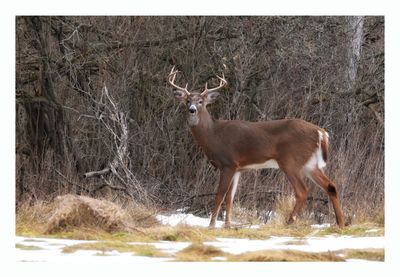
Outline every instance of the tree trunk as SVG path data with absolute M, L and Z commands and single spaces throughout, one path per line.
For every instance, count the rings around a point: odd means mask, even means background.
M 359 64 L 361 53 L 361 49 L 363 37 L 363 31 L 364 17 L 360 16 L 356 16 L 348 18 L 349 30 L 349 40 L 348 61 L 349 61 L 347 74 L 348 86 L 348 90 L 353 90 L 357 75 L 357 72 Z
M 27 131 L 27 136 L 31 150 L 31 160 L 36 171 L 40 172 L 41 168 L 41 164 L 48 148 L 52 148 L 56 155 L 56 161 L 61 163 L 66 161 L 72 149 L 72 144 L 69 138 L 69 126 L 61 104 L 58 102 L 55 91 L 50 57 L 49 52 L 50 47 L 49 42 L 50 22 L 48 17 L 27 17 L 26 20 L 28 31 L 32 36 L 32 43 L 36 49 L 39 56 L 38 63 L 39 72 L 38 76 L 39 80 L 39 87 L 38 91 L 25 93 L 17 96 L 19 102 L 24 106 L 27 117 L 26 127 Z

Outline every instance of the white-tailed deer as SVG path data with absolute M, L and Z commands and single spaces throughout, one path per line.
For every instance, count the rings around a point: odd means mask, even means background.
M 174 97 L 188 106 L 188 120 L 194 139 L 203 150 L 212 164 L 220 170 L 220 179 L 210 223 L 211 228 L 215 227 L 217 217 L 223 200 L 225 199 L 226 207 L 225 227 L 230 227 L 232 203 L 239 180 L 241 172 L 252 169 L 271 168 L 279 168 L 284 172 L 294 189 L 296 201 L 294 208 L 287 222 L 292 223 L 299 214 L 307 198 L 309 190 L 303 180 L 305 176 L 321 187 L 328 195 L 333 205 L 336 217 L 336 221 L 339 227 L 344 227 L 344 217 L 338 198 L 336 186 L 322 171 L 326 164 L 328 152 L 328 133 L 322 128 L 300 119 L 292 119 L 274 120 L 259 122 L 251 122 L 235 120 L 214 120 L 207 110 L 206 106 L 216 100 L 219 94 L 217 90 L 223 87 L 227 83 L 224 77 L 217 76 L 220 81 L 219 86 L 211 89 L 207 88 L 207 82 L 203 92 L 188 92 L 188 85 L 184 88 L 175 84 L 176 72 L 173 67 L 168 77 L 169 83 L 175 88 Z

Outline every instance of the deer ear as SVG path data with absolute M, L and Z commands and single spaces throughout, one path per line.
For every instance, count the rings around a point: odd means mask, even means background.
M 174 96 L 177 100 L 182 101 L 182 102 L 186 100 L 187 96 L 188 95 L 184 92 L 179 90 L 175 90 L 174 92 Z
M 213 102 L 219 97 L 220 93 L 218 91 L 214 91 L 214 92 L 207 93 L 206 98 L 207 99 L 205 99 L 207 103 L 211 103 Z

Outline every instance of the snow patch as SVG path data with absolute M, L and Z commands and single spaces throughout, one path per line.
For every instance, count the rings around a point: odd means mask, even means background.
M 311 225 L 312 228 L 317 229 L 325 229 L 330 227 L 331 225 L 328 223 L 324 223 L 322 224 L 315 224 Z
M 379 231 L 379 229 L 369 229 L 371 230 L 366 230 L 365 233 L 374 233 Z
M 236 239 L 232 238 L 219 238 L 215 241 L 208 242 L 204 242 L 205 245 L 210 245 L 218 248 L 225 252 L 233 254 L 240 254 L 245 252 L 267 250 L 295 250 L 309 252 L 320 252 L 335 251 L 345 249 L 366 249 L 368 248 L 385 249 L 385 240 L 383 236 L 377 237 L 358 237 L 329 235 L 322 237 L 308 237 L 299 239 L 294 237 L 280 237 L 274 236 L 265 240 Z M 63 253 L 62 251 L 65 246 L 69 246 L 84 242 L 96 242 L 90 241 L 40 238 L 40 239 L 20 237 L 16 237 L 16 243 L 26 246 L 33 246 L 40 247 L 40 250 L 29 250 L 16 248 L 16 255 L 17 261 L 39 262 L 92 262 L 96 261 L 107 262 L 153 262 L 170 261 L 174 258 L 160 258 L 136 256 L 131 253 L 123 253 L 116 251 L 80 250 L 73 253 Z M 183 242 L 161 241 L 156 243 L 133 242 L 129 244 L 147 244 L 152 245 L 161 251 L 172 254 L 176 253 L 191 245 L 191 242 Z M 346 261 L 360 262 L 364 260 L 350 259 Z M 214 260 L 222 260 L 224 257 L 215 257 Z
M 211 259 L 211 260 L 218 261 L 225 261 L 228 259 L 225 257 L 214 257 L 212 258 Z
M 178 252 L 191 245 L 191 243 L 189 242 L 178 242 L 164 241 L 160 241 L 162 242 L 150 243 L 152 245 L 159 250 L 164 252 L 173 254 Z
M 173 260 L 170 258 L 160 258 L 136 256 L 131 253 L 122 253 L 114 250 L 112 251 L 86 250 L 78 250 L 73 253 L 62 253 L 64 247 L 84 243 L 97 242 L 95 241 L 74 240 L 62 239 L 58 239 L 42 238 L 38 239 L 22 237 L 16 237 L 16 243 L 26 246 L 35 246 L 40 248 L 40 250 L 27 250 L 16 248 L 16 260 L 22 262 L 77 262 L 81 263 L 94 262 L 109 262 L 113 263 L 118 262 L 159 262 Z
M 210 222 L 210 218 L 203 218 L 192 215 L 194 214 L 177 213 L 176 214 L 168 215 L 157 215 L 156 217 L 158 221 L 165 225 L 175 226 L 181 224 L 187 225 L 194 226 L 208 227 Z M 217 220 L 216 225 L 216 227 L 222 227 L 224 223 L 221 221 Z
M 157 215 L 156 218 L 161 224 L 165 225 L 176 226 L 180 224 L 185 225 L 194 226 L 207 227 L 209 226 L 210 218 L 203 218 L 190 214 L 182 213 L 178 211 L 177 209 L 178 213 L 169 215 Z M 235 222 L 231 222 L 231 226 L 233 227 L 236 225 L 241 227 L 242 228 L 243 228 L 257 229 L 261 227 L 258 225 L 242 224 Z M 224 222 L 219 220 L 217 220 L 216 224 L 216 228 L 221 228 L 224 226 Z
M 291 243 L 295 241 L 295 238 L 291 237 L 274 237 L 274 236 L 267 240 L 231 239 L 233 238 L 217 238 L 217 242 L 206 242 L 205 244 L 211 245 L 219 248 L 223 251 L 233 254 L 239 254 L 250 251 L 271 250 L 295 250 L 309 252 L 320 252 L 335 251 L 350 248 L 356 249 L 377 248 L 385 248 L 384 237 L 362 237 L 340 236 L 341 237 L 330 235 L 332 236 L 316 237 L 312 237 L 305 239 L 303 244 Z

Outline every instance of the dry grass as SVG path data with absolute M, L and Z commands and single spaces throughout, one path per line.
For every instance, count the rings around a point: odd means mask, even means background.
M 77 244 L 70 246 L 64 247 L 62 253 L 73 253 L 78 250 L 94 250 L 99 251 L 103 256 L 107 252 L 113 251 L 117 251 L 122 253 L 126 252 L 130 252 L 135 255 L 139 256 L 158 257 L 169 257 L 170 255 L 161 251 L 157 250 L 154 246 L 147 244 L 129 244 L 125 242 L 117 241 L 102 241 L 104 242 L 83 243 Z
M 24 204 L 18 208 L 16 220 L 16 233 L 21 236 L 34 237 L 51 237 L 88 240 L 117 241 L 127 242 L 131 241 L 144 242 L 151 242 L 163 240 L 168 241 L 186 241 L 199 243 L 207 241 L 214 241 L 217 237 L 259 239 L 267 239 L 273 236 L 292 236 L 298 241 L 307 236 L 322 236 L 332 234 L 359 236 L 379 236 L 384 235 L 384 227 L 376 223 L 366 223 L 348 226 L 343 229 L 339 229 L 335 226 L 320 230 L 311 228 L 307 220 L 300 220 L 294 224 L 288 226 L 279 218 L 256 229 L 251 229 L 244 226 L 239 226 L 228 229 L 212 229 L 183 225 L 172 227 L 159 224 L 153 215 L 157 212 L 138 206 L 123 207 L 113 204 L 110 215 L 117 215 L 117 217 L 104 222 L 108 217 L 96 215 L 94 211 L 88 209 L 89 205 L 75 205 L 76 210 L 73 211 L 74 217 L 61 220 L 63 214 L 69 215 L 68 211 L 73 208 L 67 205 L 60 209 L 58 201 L 48 203 L 39 201 L 31 205 Z M 97 200 L 92 202 L 97 208 L 106 205 L 108 208 L 109 202 Z M 49 226 L 53 225 L 55 220 L 57 228 L 53 228 L 49 235 Z M 93 217 L 86 220 L 79 217 Z M 134 228 L 126 228 L 126 226 L 134 226 Z M 116 228 L 112 226 L 121 226 L 121 228 Z M 367 232 L 374 228 L 374 232 Z
M 37 201 L 33 204 L 23 203 L 18 207 L 16 214 L 16 233 L 27 236 L 37 236 L 45 234 L 45 226 L 48 221 L 50 216 L 54 211 L 54 206 L 50 203 L 42 201 Z
M 18 207 L 16 215 L 16 233 L 27 236 L 43 236 L 43 235 L 69 238 L 86 239 L 91 239 L 104 236 L 114 235 L 130 233 L 134 231 L 138 232 L 138 228 L 146 228 L 160 225 L 155 217 L 156 212 L 152 209 L 135 204 L 125 207 L 116 204 L 106 200 L 99 200 L 82 196 L 66 195 L 57 198 L 51 202 L 38 201 L 33 203 L 24 203 Z
M 259 251 L 249 252 L 231 257 L 229 260 L 232 261 L 264 262 L 269 261 L 275 262 L 279 261 L 294 262 L 329 261 L 344 261 L 344 258 L 338 256 L 333 253 L 329 252 L 323 253 L 316 253 L 299 251 L 291 250 L 266 250 L 264 251 Z
M 282 261 L 293 262 L 330 261 L 344 261 L 348 259 L 359 259 L 377 261 L 384 261 L 384 249 L 346 249 L 338 251 L 317 253 L 292 250 L 271 250 L 251 251 L 236 255 L 230 254 L 214 246 L 209 245 L 205 245 L 201 243 L 194 243 L 175 254 L 168 254 L 158 250 L 154 246 L 147 244 L 129 244 L 125 242 L 117 241 L 112 242 L 106 242 L 84 243 L 68 246 L 63 249 L 63 253 L 72 253 L 78 250 L 94 250 L 99 251 L 98 255 L 107 255 L 107 252 L 116 251 L 124 253 L 130 252 L 134 255 L 153 257 L 168 257 L 172 258 L 176 261 L 215 261 L 224 260 L 232 262 L 275 262 Z
M 293 209 L 295 204 L 295 200 L 294 196 L 288 196 L 284 197 L 280 197 L 276 202 L 275 207 L 275 211 L 277 215 L 277 217 L 273 219 L 274 224 L 284 225 L 287 220 L 289 217 Z M 304 217 L 300 217 L 297 221 L 304 219 L 302 218 Z
M 182 226 L 170 227 L 172 226 L 156 226 L 143 229 L 139 231 L 134 230 L 129 232 L 116 232 L 112 233 L 103 231 L 97 229 L 77 228 L 72 231 L 57 233 L 50 235 L 33 230 L 28 232 L 25 230 L 17 232 L 19 235 L 41 237 L 52 237 L 72 239 L 89 240 L 117 241 L 130 242 L 134 241 L 139 242 L 173 241 L 182 242 L 192 242 L 199 243 L 209 241 L 215 241 L 217 237 L 234 238 L 259 239 L 261 240 L 270 238 L 272 236 L 291 236 L 295 239 L 289 244 L 301 244 L 303 240 L 306 236 L 323 236 L 333 234 L 359 236 L 377 236 L 382 235 L 384 231 L 382 227 L 374 227 L 374 225 L 366 225 L 361 227 L 355 226 L 347 227 L 343 230 L 335 228 L 330 228 L 319 230 L 313 229 L 308 226 L 281 226 L 265 225 L 257 229 L 217 229 L 211 230 L 207 228 L 200 227 Z M 372 228 L 377 232 L 365 232 Z
M 207 241 L 215 241 L 217 237 L 256 239 L 267 239 L 273 236 L 292 236 L 293 240 L 286 243 L 297 245 L 305 243 L 305 238 L 309 236 L 322 236 L 332 234 L 358 236 L 379 236 L 384 235 L 384 227 L 380 224 L 366 222 L 362 224 L 348 226 L 343 229 L 339 229 L 335 226 L 321 230 L 311 228 L 307 220 L 301 220 L 292 225 L 287 225 L 279 218 L 256 229 L 252 229 L 238 226 L 228 229 L 212 229 L 182 225 L 172 227 L 158 224 L 154 216 L 155 211 L 147 210 L 140 206 L 135 208 L 129 207 L 122 207 L 115 204 L 111 205 L 106 201 L 72 198 L 62 201 L 47 203 L 40 201 L 32 205 L 26 205 L 20 206 L 17 212 L 17 235 L 39 237 L 51 237 L 88 240 L 96 240 L 97 242 L 82 243 L 64 248 L 63 253 L 70 253 L 80 250 L 94 250 L 99 251 L 98 255 L 107 255 L 108 251 L 130 252 L 136 255 L 154 257 L 169 257 L 174 258 L 178 261 L 215 261 L 214 258 L 230 261 L 342 261 L 346 259 L 362 259 L 380 261 L 384 261 L 384 249 L 368 249 L 364 250 L 348 249 L 339 251 L 323 253 L 312 253 L 289 250 L 270 250 L 249 252 L 238 255 L 226 253 L 216 247 L 202 244 Z M 173 255 L 167 254 L 148 244 L 133 244 L 128 242 L 156 242 L 163 241 L 192 241 L 192 245 Z M 56 219 L 64 224 L 63 228 L 54 229 L 52 233 L 48 234 L 48 227 Z M 132 224 L 135 228 L 110 228 L 110 222 L 116 222 L 123 227 Z M 111 211 L 108 216 L 115 216 L 117 218 L 104 222 L 107 217 L 106 211 Z M 63 214 L 72 218 L 62 221 Z M 90 204 L 94 207 L 99 214 L 95 214 L 94 210 L 90 208 Z M 23 245 L 16 245 L 17 248 L 25 249 Z M 81 200 L 88 204 L 80 204 Z M 63 202 L 65 207 L 59 207 Z M 282 201 L 282 210 L 285 205 Z M 85 217 L 93 217 L 86 220 Z M 74 208 L 73 213 L 69 211 Z
M 384 234 L 384 227 L 378 224 L 370 222 L 363 222 L 365 223 L 354 225 L 346 226 L 345 228 L 341 229 L 335 226 L 324 229 L 319 231 L 316 235 L 322 236 L 327 235 L 334 233 L 339 235 L 358 236 L 383 236 Z M 370 232 L 373 228 L 375 232 Z
M 95 240 L 152 241 L 166 240 L 171 241 L 189 241 L 198 242 L 214 240 L 218 236 L 237 238 L 266 239 L 273 235 L 279 235 L 304 236 L 310 232 L 310 227 L 299 225 L 286 226 L 277 223 L 265 225 L 257 229 L 244 228 L 240 226 L 229 229 L 212 229 L 182 225 L 174 227 L 160 225 L 154 217 L 155 212 L 140 206 L 123 208 L 105 200 L 96 200 L 85 197 L 73 197 L 68 195 L 53 202 L 45 202 L 39 201 L 31 205 L 25 204 L 20 206 L 17 212 L 16 223 L 16 231 L 18 235 L 39 237 L 46 236 L 90 240 Z M 126 228 L 131 226 L 135 228 Z
M 227 253 L 216 247 L 199 243 L 195 243 L 178 252 L 175 257 L 177 261 L 218 261 L 223 260 L 231 262 L 274 262 L 283 261 L 292 262 L 329 261 L 344 261 L 348 258 L 355 258 L 354 255 L 347 257 L 347 253 L 352 254 L 346 250 L 345 254 L 342 252 L 328 252 L 316 253 L 292 250 L 271 250 L 251 251 L 236 255 Z M 215 258 L 223 258 L 221 259 L 213 259 Z
M 357 211 L 351 220 L 349 220 L 351 223 L 356 225 L 363 224 L 367 222 L 372 222 L 379 226 L 384 226 L 385 220 L 385 212 L 384 203 L 381 204 L 383 205 L 379 206 L 376 210 L 371 211 L 360 208 L 361 209 Z
M 217 257 L 224 257 L 228 254 L 224 252 L 218 248 L 210 245 L 205 245 L 201 243 L 195 243 L 178 252 L 176 255 L 176 260 L 181 261 L 210 261 L 212 258 Z
M 358 259 L 376 261 L 384 261 L 385 259 L 385 253 L 384 249 L 347 249 L 343 251 L 346 258 L 349 259 Z
M 26 245 L 18 243 L 15 246 L 16 249 L 25 250 L 43 250 L 43 248 L 36 246 L 30 245 Z
M 68 231 L 78 227 L 89 228 L 98 228 L 107 232 L 126 231 L 130 229 L 130 226 L 126 212 L 112 202 L 105 200 L 99 200 L 83 196 L 71 195 L 65 195 L 63 196 L 58 196 L 54 202 L 55 208 L 55 213 L 50 218 L 45 232 L 50 234 L 63 231 Z
M 236 201 L 232 208 L 232 217 L 234 222 L 241 222 L 246 223 L 245 225 L 249 227 L 251 226 L 258 225 L 262 224 L 262 219 L 259 214 L 255 206 L 251 209 L 246 208 L 239 205 L 241 204 Z M 233 223 L 230 225 L 234 225 Z M 233 228 L 236 226 L 232 226 Z

